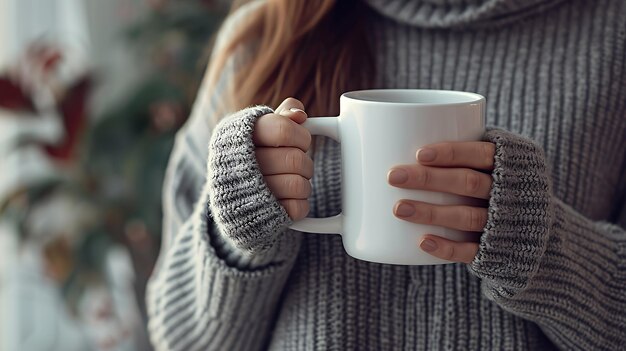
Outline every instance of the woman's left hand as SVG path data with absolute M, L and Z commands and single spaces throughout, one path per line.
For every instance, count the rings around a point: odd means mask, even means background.
M 416 156 L 418 164 L 400 165 L 391 169 L 388 174 L 388 180 L 391 185 L 402 188 L 451 193 L 480 199 L 489 200 L 492 183 L 491 172 L 494 166 L 495 144 L 488 142 L 448 142 L 428 145 L 418 150 Z M 436 205 L 404 199 L 395 204 L 393 211 L 398 218 L 416 223 L 432 225 L 467 231 L 482 232 L 488 217 L 487 208 L 481 207 L 453 205 Z M 430 234 L 426 234 L 421 237 L 419 244 L 422 249 L 432 255 L 442 259 L 457 262 L 470 263 L 478 251 L 478 242 L 457 242 Z

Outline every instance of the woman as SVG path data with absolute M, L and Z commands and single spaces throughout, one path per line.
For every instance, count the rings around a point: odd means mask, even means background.
M 222 30 L 204 88 L 190 121 L 178 136 L 165 187 L 165 236 L 160 260 L 149 287 L 150 333 L 157 349 L 272 350 L 328 349 L 343 350 L 513 350 L 579 349 L 588 350 L 618 350 L 626 343 L 626 174 L 626 58 L 626 5 L 623 1 L 533 0 L 414 0 L 308 1 L 268 0 L 248 4 L 233 14 Z M 455 243 L 424 233 L 417 245 L 433 255 L 461 263 L 430 266 L 394 266 L 355 260 L 344 253 L 339 236 L 302 235 L 286 229 L 291 221 L 305 216 L 324 217 L 341 212 L 338 144 L 320 136 L 309 146 L 310 137 L 300 124 L 309 116 L 336 115 L 339 93 L 360 88 L 423 88 L 474 91 L 487 97 L 489 129 L 482 142 L 437 144 L 421 149 L 413 165 L 399 165 L 388 175 L 391 185 L 464 194 L 487 200 L 485 207 L 447 207 L 400 201 L 393 210 L 400 219 L 482 232 L 479 244 Z M 258 103 L 276 107 L 287 95 L 299 98 L 285 100 L 275 111 Z M 416 181 L 426 173 L 431 182 Z

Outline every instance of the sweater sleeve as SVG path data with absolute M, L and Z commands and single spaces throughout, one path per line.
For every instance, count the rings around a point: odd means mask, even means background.
M 274 111 L 270 108 L 263 105 L 245 109 L 227 117 L 218 125 L 209 145 L 207 188 L 206 192 L 214 226 L 209 232 L 218 255 L 226 259 L 229 264 L 241 268 L 257 268 L 277 260 L 276 243 L 284 234 L 288 227 L 292 223 L 285 210 L 271 192 L 264 180 L 256 160 L 252 134 L 256 120 L 261 116 Z M 297 235 L 292 232 L 286 235 Z
M 282 290 L 293 266 L 300 244 L 299 238 L 294 232 L 285 232 L 289 218 L 264 184 L 254 157 L 250 134 L 257 117 L 270 111 L 268 107 L 253 107 L 232 114 L 211 131 L 209 120 L 215 117 L 213 107 L 221 97 L 221 88 L 232 72 L 232 64 L 222 75 L 214 92 L 208 94 L 204 83 L 190 119 L 178 134 L 168 167 L 163 190 L 164 221 L 161 253 L 147 288 L 148 328 L 151 340 L 156 350 L 254 350 L 262 348 L 268 341 Z
M 544 156 L 540 146 L 525 138 L 494 128 L 486 134 L 486 139 L 496 144 L 495 165 L 487 225 L 482 236 L 478 254 L 469 266 L 470 270 L 481 279 L 484 294 L 506 310 L 538 324 L 550 339 L 561 349 L 604 350 L 618 350 L 626 343 L 626 231 L 618 225 L 606 222 L 595 222 L 578 213 L 551 194 L 551 183 Z

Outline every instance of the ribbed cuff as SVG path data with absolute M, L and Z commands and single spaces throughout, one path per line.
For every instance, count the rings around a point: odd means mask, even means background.
M 209 209 L 217 230 L 211 230 L 214 245 L 222 256 L 234 258 L 241 264 L 259 265 L 274 256 L 276 242 L 292 222 L 286 212 L 265 183 L 256 159 L 252 136 L 256 120 L 263 115 L 274 112 L 271 108 L 264 106 L 257 106 L 242 110 L 224 119 L 216 128 L 211 139 L 209 148 L 207 189 L 209 200 Z
M 495 143 L 496 149 L 494 161 L 493 184 L 489 201 L 488 220 L 480 241 L 479 251 L 469 267 L 471 271 L 487 282 L 487 288 L 493 289 L 492 293 L 505 297 L 511 297 L 528 286 L 530 280 L 538 270 L 542 255 L 546 251 L 550 229 L 554 220 L 554 213 L 550 181 L 543 152 L 540 146 L 528 139 L 499 129 L 491 129 L 485 135 L 485 140 Z

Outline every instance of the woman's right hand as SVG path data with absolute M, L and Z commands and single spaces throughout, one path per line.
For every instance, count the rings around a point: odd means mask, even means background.
M 253 140 L 256 147 L 256 157 L 265 181 L 274 195 L 285 209 L 293 221 L 305 218 L 309 211 L 308 197 L 311 193 L 311 185 L 309 181 L 313 175 L 313 161 L 306 153 L 310 147 L 311 135 L 308 130 L 300 125 L 308 118 L 303 105 L 298 99 L 288 98 L 281 103 L 274 113 L 262 116 L 257 120 L 253 134 Z

